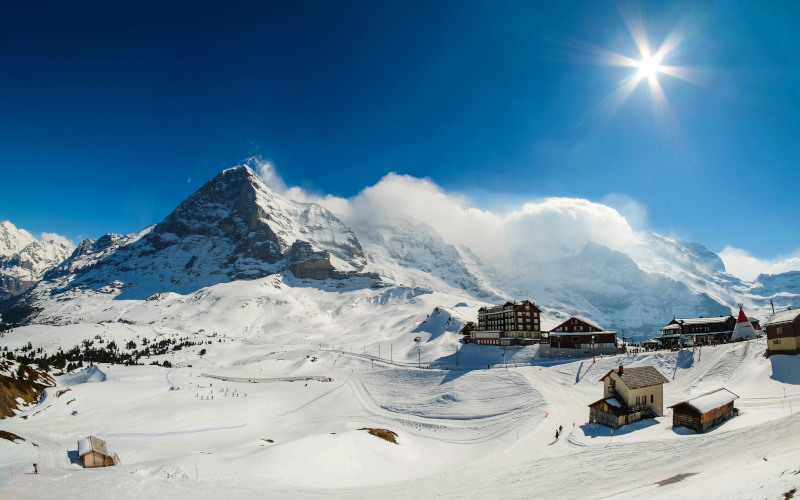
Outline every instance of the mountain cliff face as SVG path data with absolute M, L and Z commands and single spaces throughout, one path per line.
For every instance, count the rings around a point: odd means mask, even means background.
M 287 271 L 302 279 L 325 279 L 340 280 L 357 275 L 366 265 L 365 255 L 354 233 L 330 212 L 316 205 L 292 202 L 275 193 L 248 167 L 242 166 L 223 171 L 186 200 L 161 222 L 131 235 L 108 234 L 98 239 L 83 241 L 69 258 L 46 274 L 45 279 L 25 300 L 23 310 L 36 310 L 45 297 L 63 295 L 74 289 L 86 289 L 111 295 L 119 299 L 145 299 L 158 292 L 188 293 L 203 287 L 230 281 L 258 278 Z
M 55 241 L 39 241 L 28 232 L 17 228 L 8 221 L 0 222 L 0 300 L 6 299 L 21 294 L 41 280 L 47 271 L 59 264 L 72 253 L 74 247 Z

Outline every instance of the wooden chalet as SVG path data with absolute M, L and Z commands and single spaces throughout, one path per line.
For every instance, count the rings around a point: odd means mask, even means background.
M 566 356 L 570 357 L 579 356 L 590 356 L 604 354 L 616 354 L 620 352 L 615 331 L 607 331 L 594 321 L 578 316 L 574 316 L 549 331 L 549 349 L 539 348 L 542 356 L 556 357 Z
M 651 418 L 657 416 L 663 416 L 663 384 L 670 382 L 658 370 L 651 366 L 626 368 L 621 365 L 617 369 L 613 369 L 600 379 L 604 384 L 604 398 L 589 405 L 590 411 L 589 422 L 598 423 L 614 428 L 646 418 Z
M 551 348 L 568 349 L 580 349 L 592 346 L 599 348 L 616 347 L 616 331 L 606 331 L 598 324 L 588 319 L 578 316 L 574 316 L 551 330 L 549 336 Z
M 793 354 L 800 353 L 800 309 L 796 310 L 789 309 L 789 310 L 776 313 L 768 319 L 764 326 L 767 337 L 767 347 L 770 354 L 779 353 Z
M 702 433 L 730 418 L 737 414 L 738 410 L 734 408 L 734 401 L 738 396 L 725 388 L 721 388 L 669 407 L 673 409 L 673 428 L 682 426 Z
M 112 466 L 118 463 L 117 457 L 109 452 L 105 441 L 94 436 L 90 436 L 78 441 L 78 455 L 82 465 L 86 468 Z
M 530 344 L 541 340 L 540 315 L 541 311 L 533 302 L 526 300 L 519 303 L 515 302 L 507 302 L 501 305 L 490 307 L 481 307 L 478 311 L 478 321 L 477 328 L 472 331 L 470 339 L 473 343 L 493 345 Z

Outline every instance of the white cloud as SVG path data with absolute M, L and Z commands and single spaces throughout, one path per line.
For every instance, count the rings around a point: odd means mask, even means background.
M 796 250 L 792 255 L 779 257 L 771 259 L 760 259 L 754 256 L 745 250 L 739 249 L 727 245 L 719 255 L 722 259 L 728 272 L 744 280 L 751 281 L 758 277 L 759 274 L 777 274 L 789 271 L 800 270 L 800 249 Z
M 583 199 L 551 198 L 519 205 L 502 213 L 474 208 L 474 203 L 466 196 L 447 192 L 430 180 L 392 173 L 385 175 L 376 185 L 365 188 L 356 196 L 349 199 L 311 194 L 298 187 L 286 188 L 273 166 L 260 164 L 260 174 L 273 189 L 296 201 L 317 203 L 330 210 L 358 233 L 360 228 L 368 227 L 374 220 L 408 219 L 429 225 L 449 243 L 466 245 L 482 257 L 500 265 L 502 261 L 547 261 L 580 251 L 587 242 L 592 241 L 616 250 L 623 250 L 638 237 L 624 216 L 611 207 Z M 641 221 L 646 210 L 629 197 L 626 201 L 630 213 L 636 213 Z
M 327 195 L 316 195 L 298 187 L 287 187 L 272 164 L 256 157 L 247 161 L 274 190 L 296 201 L 316 203 L 330 210 L 358 233 L 375 222 L 405 219 L 428 224 L 448 243 L 466 245 L 482 258 L 499 267 L 533 261 L 545 262 L 579 252 L 589 241 L 635 256 L 641 250 L 639 232 L 649 229 L 647 207 L 626 194 L 614 193 L 605 196 L 600 203 L 574 198 L 549 198 L 523 203 L 514 203 L 512 198 L 504 199 L 501 194 L 490 200 L 480 199 L 480 205 L 511 208 L 489 210 L 474 208 L 479 204 L 461 194 L 447 192 L 430 180 L 390 172 L 374 185 L 363 189 L 358 195 L 348 199 Z M 745 280 L 754 280 L 760 273 L 773 274 L 800 269 L 800 248 L 790 256 L 771 259 L 761 259 L 754 257 L 746 251 L 728 246 L 719 254 L 729 272 Z
M 72 241 L 65 237 L 56 233 L 42 232 L 39 239 L 43 241 L 53 241 L 57 243 L 60 243 L 68 247 L 75 247 L 75 245 Z
M 270 188 L 277 192 L 282 194 L 287 191 L 287 186 L 280 176 L 272 163 L 259 157 L 251 157 L 246 160 L 245 164 L 254 170 Z
M 628 195 L 621 193 L 612 193 L 603 197 L 601 203 L 613 208 L 626 218 L 631 227 L 637 230 L 643 230 L 647 228 L 648 216 L 647 208 L 642 204 Z

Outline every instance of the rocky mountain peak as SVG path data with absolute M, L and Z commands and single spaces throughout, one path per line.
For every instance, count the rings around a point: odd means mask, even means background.
M 367 263 L 364 253 L 354 233 L 332 214 L 318 205 L 294 202 L 273 191 L 249 167 L 241 166 L 223 171 L 191 195 L 161 222 L 136 233 L 126 235 L 108 234 L 98 239 L 83 241 L 69 259 L 48 274 L 41 288 L 55 294 L 77 287 L 118 294 L 120 298 L 139 299 L 161 292 L 189 293 L 201 287 L 241 279 L 253 279 L 287 271 L 302 279 L 344 279 L 361 271 Z

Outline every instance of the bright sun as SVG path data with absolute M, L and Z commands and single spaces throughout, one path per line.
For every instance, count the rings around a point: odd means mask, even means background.
M 663 69 L 661 65 L 662 58 L 657 55 L 653 56 L 644 56 L 642 60 L 637 62 L 636 66 L 639 68 L 639 72 L 642 77 L 654 78 L 656 74 L 662 71 Z

